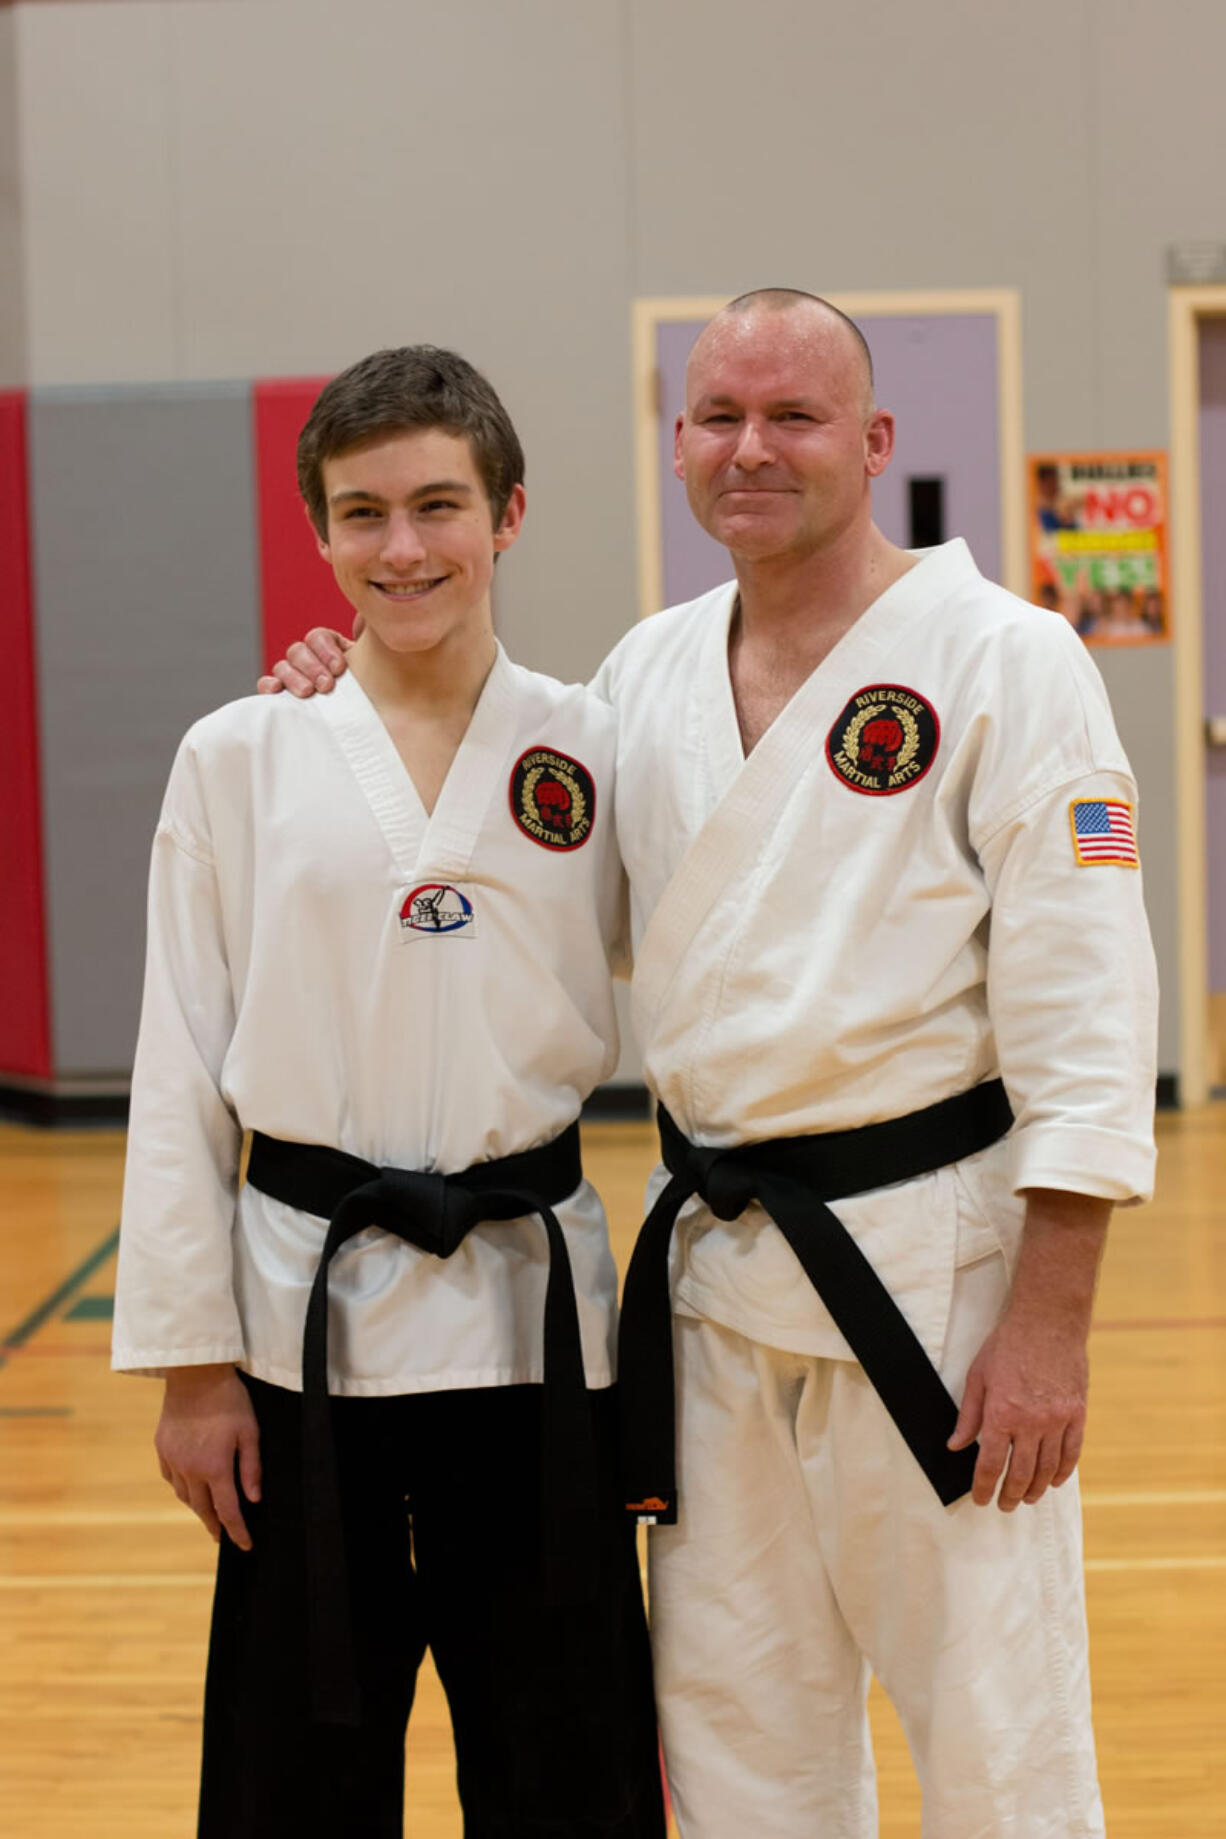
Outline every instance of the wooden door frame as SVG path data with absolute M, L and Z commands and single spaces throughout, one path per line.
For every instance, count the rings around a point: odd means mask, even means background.
M 1020 296 L 1015 289 L 971 289 L 829 294 L 829 301 L 850 316 L 990 314 L 997 318 L 998 384 L 998 424 L 1000 451 L 1002 572 L 1004 584 L 1018 594 L 1027 595 L 1025 455 L 1023 425 Z M 639 616 L 644 617 L 663 605 L 663 571 L 658 444 L 659 391 L 656 369 L 656 329 L 660 323 L 708 319 L 728 303 L 729 295 L 690 297 L 644 297 L 632 302 L 632 361 L 637 499 Z
M 1168 292 L 1170 423 L 1170 512 L 1174 658 L 1177 900 L 1179 967 L 1180 1101 L 1198 1105 L 1209 1097 L 1207 851 L 1204 741 L 1203 568 L 1201 504 L 1199 331 L 1204 320 L 1226 318 L 1226 285 L 1173 287 Z

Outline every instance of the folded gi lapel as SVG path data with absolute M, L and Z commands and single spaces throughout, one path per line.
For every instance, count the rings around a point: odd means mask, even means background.
M 822 748 L 848 670 L 855 672 L 860 657 L 866 674 L 879 647 L 871 629 L 861 621 L 801 686 L 737 770 L 727 737 L 728 720 L 736 723 L 730 686 L 712 703 L 708 652 L 701 675 L 706 707 L 709 778 L 718 800 L 679 861 L 649 921 L 636 957 L 632 997 L 634 1025 L 639 1040 L 645 1043 L 675 975 L 718 899 L 730 882 L 747 879 L 759 854 L 769 845 L 780 804 L 779 786 L 792 784 Z M 727 686 L 726 637 L 722 637 L 722 672 Z M 719 796 L 721 783 L 731 771 L 731 780 Z

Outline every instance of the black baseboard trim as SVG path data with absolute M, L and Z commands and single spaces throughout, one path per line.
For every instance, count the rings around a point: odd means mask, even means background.
M 0 1082 L 0 1118 L 42 1128 L 102 1126 L 119 1128 L 128 1122 L 129 1098 L 125 1093 L 58 1093 L 51 1089 Z M 582 1116 L 590 1121 L 649 1120 L 652 1114 L 650 1096 L 644 1084 L 604 1085 L 595 1089 L 583 1106 Z M 1157 1080 L 1156 1105 L 1161 1111 L 1179 1108 L 1178 1074 L 1160 1073 Z
M 129 1098 L 127 1092 L 58 1092 L 48 1087 L 9 1083 L 0 1078 L 0 1118 L 38 1128 L 122 1127 L 128 1120 Z
M 645 1121 L 651 1119 L 652 1111 L 650 1096 L 644 1083 L 605 1085 L 596 1088 L 585 1102 L 582 1109 L 582 1119 L 593 1122 L 623 1120 Z

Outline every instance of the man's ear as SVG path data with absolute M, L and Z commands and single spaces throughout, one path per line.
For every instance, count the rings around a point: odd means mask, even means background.
M 685 475 L 684 463 L 682 451 L 682 437 L 685 418 L 683 413 L 677 416 L 674 429 L 674 457 L 673 468 L 675 476 L 680 480 L 684 481 Z
M 893 455 L 895 440 L 895 417 L 888 411 L 874 410 L 866 425 L 865 434 L 866 468 L 869 477 L 876 477 L 883 473 Z

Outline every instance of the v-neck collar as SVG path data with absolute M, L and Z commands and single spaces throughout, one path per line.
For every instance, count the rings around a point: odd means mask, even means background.
M 804 692 L 856 665 L 861 657 L 866 671 L 874 654 L 888 651 L 898 624 L 933 606 L 978 572 L 965 540 L 958 538 L 936 548 L 917 552 L 917 564 L 891 584 L 863 611 L 794 693 L 771 725 L 772 730 L 799 698 L 809 701 Z M 747 764 L 740 733 L 729 667 L 729 635 L 739 593 L 734 581 L 715 591 L 695 682 L 696 694 L 692 705 L 702 731 L 702 755 L 707 763 L 709 809 L 723 796 Z
M 414 782 L 377 710 L 351 671 L 340 678 L 331 694 L 317 700 L 369 805 L 402 880 L 429 870 L 461 879 L 467 872 L 486 811 L 499 786 L 515 731 L 515 669 L 498 643 L 494 661 L 431 814 L 427 814 Z

